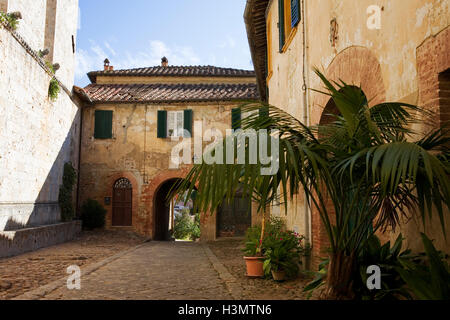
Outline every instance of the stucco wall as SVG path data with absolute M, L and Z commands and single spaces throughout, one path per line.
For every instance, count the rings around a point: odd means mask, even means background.
M 62 170 L 65 162 L 70 161 L 77 167 L 80 120 L 78 108 L 65 91 L 61 90 L 58 99 L 53 102 L 48 99 L 48 86 L 51 78 L 38 63 L 10 33 L 0 27 L 0 115 L 0 184 L 0 231 L 58 222 L 60 218 L 59 208 L 57 204 L 59 187 L 62 182 Z M 40 1 L 30 1 L 30 4 Z
M 75 53 L 72 46 L 72 36 L 75 45 L 76 43 L 78 20 L 78 0 L 58 0 L 55 21 L 55 34 L 53 54 L 53 63 L 60 63 L 61 68 L 57 73 L 58 77 L 69 89 L 74 85 L 75 60 Z
M 83 113 L 83 124 L 81 162 L 81 174 L 80 203 L 84 202 L 88 198 L 92 198 L 104 204 L 104 197 L 112 197 L 113 185 L 116 180 L 122 177 L 128 178 L 133 183 L 133 214 L 132 221 L 134 230 L 143 234 L 152 236 L 154 227 L 153 222 L 154 192 L 166 181 L 173 178 L 184 178 L 191 166 L 182 165 L 179 169 L 169 169 L 169 162 L 172 148 L 178 143 L 167 139 L 157 139 L 157 110 L 178 110 L 193 109 L 193 121 L 202 121 L 203 131 L 209 128 L 216 128 L 223 133 L 231 127 L 231 109 L 234 105 L 214 103 L 209 104 L 151 105 L 138 104 L 102 105 L 94 107 L 86 107 Z M 95 109 L 113 111 L 113 139 L 107 140 L 97 140 L 93 138 L 94 132 Z M 207 237 L 215 237 L 215 218 L 209 218 L 202 230 Z M 111 227 L 112 219 L 112 205 L 104 205 L 108 211 L 107 220 L 107 225 Z
M 303 103 L 303 24 L 306 19 L 307 39 L 306 57 L 308 62 L 306 76 L 308 88 L 320 89 L 324 88 L 318 77 L 312 72 L 312 67 L 317 67 L 333 80 L 342 79 L 350 84 L 361 85 L 372 104 L 383 100 L 394 101 L 402 101 L 414 104 L 420 104 L 417 50 L 426 39 L 438 34 L 450 25 L 450 2 L 446 0 L 367 0 L 349 1 L 327 0 L 306 0 L 306 17 L 303 17 L 294 38 L 284 53 L 279 53 L 278 34 L 278 1 L 272 0 L 267 16 L 271 22 L 272 37 L 271 50 L 273 76 L 268 80 L 269 94 L 269 103 L 287 111 L 304 122 Z M 309 110 L 309 124 L 317 124 L 328 100 L 318 93 L 308 90 Z M 370 30 L 367 26 L 368 15 L 365 10 L 371 5 L 378 5 L 381 9 L 381 30 Z M 420 250 L 421 246 L 416 240 L 420 226 L 411 223 L 403 227 L 401 231 L 409 238 L 408 243 L 414 249 Z M 439 247 L 448 250 L 450 243 L 444 240 L 441 233 L 433 227 L 430 233 L 437 241 Z M 334 47 L 330 41 L 330 21 L 335 18 L 338 26 L 337 39 Z M 302 221 L 291 218 L 297 214 L 298 205 L 290 204 L 288 223 L 291 228 Z M 440 49 L 442 45 L 436 44 L 430 51 L 431 56 L 436 49 Z M 448 59 L 448 54 L 441 59 Z
M 19 25 L 17 31 L 27 42 L 34 50 L 43 49 L 44 45 L 45 22 L 46 16 L 46 0 L 8 0 L 8 12 L 14 12 L 19 11 L 22 15 L 22 20 L 19 21 Z

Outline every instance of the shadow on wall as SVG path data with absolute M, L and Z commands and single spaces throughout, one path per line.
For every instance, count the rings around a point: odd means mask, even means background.
M 17 203 L 13 202 L 0 204 L 0 232 L 17 230 L 55 224 L 61 222 L 60 208 L 58 202 L 59 189 L 62 183 L 63 170 L 65 162 L 72 162 L 73 167 L 77 169 L 78 161 L 80 118 L 80 110 L 78 110 L 65 139 L 50 169 L 37 197 L 34 202 L 29 202 Z M 24 184 L 23 188 L 28 187 Z M 77 189 L 75 184 L 74 190 Z M 75 199 L 75 190 L 74 195 L 73 199 Z M 2 236 L 0 233 L 0 240 Z

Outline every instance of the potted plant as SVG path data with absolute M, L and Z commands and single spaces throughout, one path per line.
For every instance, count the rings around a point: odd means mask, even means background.
M 246 263 L 247 272 L 247 276 L 252 277 L 263 277 L 264 275 L 263 265 L 264 261 L 262 242 L 261 238 L 262 230 L 260 226 L 256 226 L 248 229 L 246 233 L 245 244 L 243 251 L 245 255 L 244 259 Z
M 279 232 L 271 233 L 266 237 L 264 245 L 265 247 L 265 259 L 263 268 L 266 275 L 270 276 L 270 273 L 275 281 L 283 281 L 289 278 L 297 276 L 299 271 L 299 262 L 302 249 L 301 243 L 304 237 L 292 231 L 281 231 Z

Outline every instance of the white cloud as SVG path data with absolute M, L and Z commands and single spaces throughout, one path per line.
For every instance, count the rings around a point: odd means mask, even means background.
M 76 70 L 75 75 L 77 80 L 81 80 L 89 71 L 102 70 L 104 59 L 112 56 L 114 59 L 109 58 L 113 66 L 117 69 L 122 69 L 144 67 L 155 66 L 160 65 L 162 56 L 166 56 L 169 60 L 169 64 L 174 65 L 194 65 L 198 64 L 202 61 L 195 52 L 192 47 L 186 46 L 170 46 L 163 42 L 158 40 L 150 41 L 149 43 L 148 50 L 135 52 L 126 51 L 122 54 L 116 51 L 111 43 L 106 41 L 102 45 L 93 40 L 89 40 L 90 44 L 90 49 L 78 49 L 76 57 Z

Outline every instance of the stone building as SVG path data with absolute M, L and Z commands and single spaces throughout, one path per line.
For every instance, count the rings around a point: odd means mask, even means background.
M 185 129 L 192 137 L 202 136 L 200 130 L 216 129 L 223 133 L 232 127 L 232 114 L 237 114 L 237 106 L 244 100 L 254 100 L 259 99 L 254 71 L 219 68 L 211 66 L 169 66 L 167 58 L 162 58 L 162 66 L 124 70 L 115 70 L 106 59 L 104 71 L 89 72 L 89 77 L 92 83 L 84 89 L 78 88 L 78 92 L 85 97 L 82 118 L 81 163 L 79 204 L 91 197 L 103 204 L 107 210 L 107 227 L 129 229 L 157 240 L 165 240 L 169 238 L 170 210 L 166 197 L 174 183 L 183 178 L 191 167 L 189 163 L 176 168 L 171 167 L 171 155 L 173 149 L 179 142 L 171 138 L 182 136 Z M 203 240 L 213 240 L 221 232 L 233 228 L 242 233 L 252 221 L 240 199 L 232 208 L 221 208 L 216 216 L 203 214 L 201 228 Z M 234 213 L 242 213 L 239 221 L 232 217 Z M 200 145 L 210 144 L 203 141 Z M 193 138 L 184 140 L 190 142 Z
M 351 1 L 329 0 L 247 0 L 245 19 L 259 89 L 262 99 L 290 113 L 307 125 L 314 125 L 326 120 L 322 115 L 331 113 L 332 105 L 325 96 L 310 89 L 323 89 L 319 79 L 311 70 L 316 66 L 331 80 L 342 80 L 350 84 L 360 85 L 372 105 L 385 101 L 399 101 L 423 106 L 437 113 L 436 123 L 449 120 L 450 40 L 450 2 L 446 0 L 365 0 Z M 311 212 L 306 204 L 304 195 L 300 193 L 294 201 L 288 204 L 288 226 L 307 236 L 312 243 L 314 256 L 319 256 L 327 246 L 326 235 L 317 212 Z M 420 221 L 409 221 L 400 229 L 412 249 L 419 249 L 421 245 L 418 232 L 422 227 Z M 449 251 L 449 239 L 445 242 L 438 221 L 427 223 L 427 233 L 436 239 L 436 243 L 439 248 Z M 278 214 L 281 208 L 274 206 L 271 213 Z
M 66 162 L 71 162 L 74 167 L 78 168 L 78 157 L 80 126 L 79 100 L 71 91 L 74 78 L 75 52 L 75 43 L 78 19 L 78 0 L 0 0 L 0 13 L 20 12 L 21 16 L 17 30 L 12 30 L 4 23 L 0 23 L 0 218 L 0 257 L 23 252 L 70 239 L 79 228 L 78 223 L 58 224 L 61 220 L 58 202 L 59 189 L 62 182 L 63 167 Z M 53 101 L 48 97 L 50 80 L 55 76 L 47 65 L 59 64 L 60 68 L 56 73 L 56 78 L 61 89 L 58 98 Z M 42 59 L 38 52 L 48 48 L 48 54 Z

